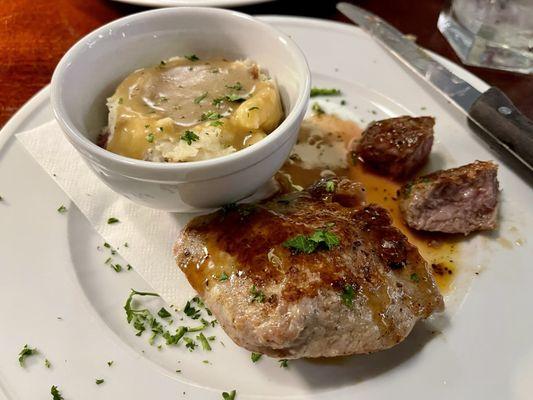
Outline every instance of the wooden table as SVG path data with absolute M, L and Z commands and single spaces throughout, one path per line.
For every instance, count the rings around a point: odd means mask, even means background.
M 0 124 L 1 127 L 32 95 L 49 83 L 54 68 L 61 57 L 70 46 L 87 33 L 109 21 L 145 9 L 108 0 L 1 0 L 0 5 Z M 457 57 L 436 27 L 437 15 L 444 5 L 445 0 L 406 0 L 396 1 L 374 0 L 362 0 L 355 3 L 379 15 L 404 32 L 414 34 L 419 44 L 458 63 Z M 521 110 L 533 120 L 533 76 L 529 76 L 496 71 L 480 68 L 468 67 L 466 68 L 490 84 L 502 88 Z M 348 21 L 335 10 L 335 1 L 328 0 L 317 2 L 290 0 L 280 0 L 270 3 L 240 8 L 241 11 L 251 14 L 267 14 L 296 15 Z

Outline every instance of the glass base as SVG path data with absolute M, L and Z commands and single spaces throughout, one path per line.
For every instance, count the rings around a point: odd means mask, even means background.
M 451 10 L 445 10 L 440 13 L 438 21 L 438 28 L 448 41 L 463 63 L 469 65 L 529 74 L 533 74 L 533 42 L 530 37 L 521 37 L 509 29 L 492 25 L 481 25 L 476 33 L 472 32 L 455 19 Z M 508 44 L 514 42 L 515 47 Z

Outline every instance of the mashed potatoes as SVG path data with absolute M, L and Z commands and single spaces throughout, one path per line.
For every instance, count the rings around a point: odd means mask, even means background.
M 200 60 L 194 55 L 184 57 L 178 57 L 162 62 L 157 66 L 137 70 L 125 78 L 107 104 L 109 109 L 108 136 L 104 146 L 112 152 L 133 158 L 164 162 L 182 162 L 209 159 L 232 153 L 251 145 L 262 139 L 279 125 L 283 117 L 283 112 L 279 93 L 274 81 L 261 72 L 257 64 L 250 61 L 230 61 L 223 59 Z

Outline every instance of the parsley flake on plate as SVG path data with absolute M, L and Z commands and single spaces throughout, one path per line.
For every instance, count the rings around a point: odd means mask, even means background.
M 45 359 L 44 362 L 45 367 L 47 368 L 51 368 L 51 362 L 47 359 Z
M 53 385 L 51 388 L 50 392 L 53 400 L 64 400 L 63 396 L 62 396 L 57 387 L 58 386 Z
M 167 318 L 171 316 L 171 315 L 163 306 L 157 313 L 159 317 L 163 318 Z
M 323 96 L 334 96 L 341 95 L 341 91 L 339 89 L 331 88 L 323 88 L 313 87 L 310 93 L 310 97 Z
M 155 136 L 153 133 L 149 133 L 146 137 L 147 142 L 152 143 L 154 142 Z
M 253 363 L 256 363 L 262 356 L 262 354 L 253 352 L 251 354 L 251 359 Z
M 62 213 L 64 213 L 68 211 L 68 209 L 63 205 L 61 205 L 57 210 L 57 212 Z
M 196 337 L 196 338 L 200 343 L 204 351 L 211 351 L 212 349 L 207 339 L 203 333 L 199 333 Z
M 100 385 L 105 382 L 105 380 L 100 378 L 95 380 L 96 385 Z
M 236 396 L 236 390 L 233 390 L 229 392 L 223 392 L 222 395 L 223 400 L 235 400 Z
M 197 319 L 199 318 L 201 314 L 200 310 L 191 305 L 191 302 L 189 301 L 188 300 L 183 311 L 187 316 L 193 319 Z
M 279 362 L 280 365 L 280 368 L 288 368 L 288 359 L 281 359 L 277 361 Z
M 109 219 L 108 217 L 107 223 L 110 224 L 114 224 L 120 222 L 119 219 L 118 219 L 114 217 L 110 217 Z
M 21 367 L 25 367 L 25 362 L 26 358 L 37 354 L 38 350 L 35 348 L 30 348 L 26 343 L 23 348 L 19 353 L 19 356 L 18 360 Z
M 417 283 L 421 280 L 420 279 L 417 273 L 412 273 L 410 276 L 411 281 L 412 281 L 416 283 Z
M 320 115 L 325 114 L 325 112 L 319 104 L 315 102 L 312 106 L 312 110 L 316 115 Z

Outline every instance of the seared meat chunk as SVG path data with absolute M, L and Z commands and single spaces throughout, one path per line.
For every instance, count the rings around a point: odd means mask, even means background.
M 466 234 L 479 230 L 488 230 L 496 228 L 498 199 L 497 165 L 492 162 L 486 162 L 476 161 L 476 162 L 457 168 L 439 171 L 416 179 L 404 185 L 399 191 L 400 207 L 403 216 L 410 227 L 419 230 Z
M 176 262 L 226 332 L 235 343 L 251 351 L 282 358 L 325 357 L 374 352 L 392 347 L 405 339 L 417 321 L 443 309 L 443 300 L 425 261 L 400 231 L 393 227 L 387 211 L 375 205 L 365 206 L 362 202 L 362 187 L 346 179 L 323 179 L 306 190 L 281 195 L 255 205 L 238 205 L 192 220 L 178 238 L 174 248 Z
M 433 117 L 418 117 L 402 116 L 402 117 L 386 119 L 372 123 L 363 133 L 361 140 L 356 144 L 355 153 L 364 163 L 379 174 L 396 179 L 404 179 L 414 174 L 426 163 L 433 143 L 433 128 L 435 121 Z

